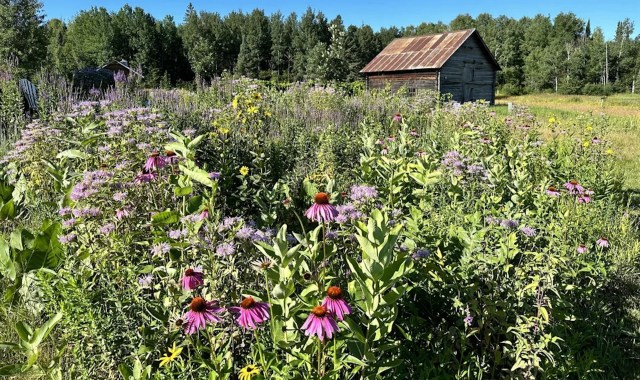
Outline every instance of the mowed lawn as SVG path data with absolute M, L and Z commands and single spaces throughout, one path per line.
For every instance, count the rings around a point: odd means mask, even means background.
M 607 97 L 576 95 L 541 94 L 520 96 L 498 97 L 496 101 L 496 107 L 500 113 L 506 114 L 508 103 L 528 106 L 534 114 L 540 118 L 548 118 L 553 117 L 564 120 L 575 117 L 581 114 L 587 114 L 591 113 L 595 115 L 603 113 L 609 117 L 610 123 L 610 131 L 607 138 L 612 144 L 621 169 L 625 176 L 625 184 L 627 189 L 636 193 L 640 193 L 640 94 L 618 94 Z

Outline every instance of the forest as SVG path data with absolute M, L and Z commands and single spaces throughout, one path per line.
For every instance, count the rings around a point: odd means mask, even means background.
M 394 38 L 473 28 L 478 30 L 502 68 L 498 75 L 498 92 L 505 95 L 542 92 L 556 92 L 570 94 L 606 94 L 614 92 L 635 92 L 640 78 L 640 35 L 634 34 L 634 21 L 628 18 L 619 21 L 613 39 L 607 39 L 601 28 L 570 13 L 561 13 L 554 16 L 539 14 L 534 17 L 515 18 L 482 13 L 475 18 L 467 14 L 461 14 L 447 24 L 441 21 L 427 20 L 418 25 L 395 26 L 375 31 L 370 25 L 345 25 L 340 14 L 330 21 L 321 11 L 308 8 L 302 15 L 275 13 L 269 15 L 259 8 L 250 12 L 236 11 L 223 15 L 211 10 L 197 10 L 189 3 L 182 21 L 166 15 L 161 21 L 139 7 L 124 6 L 116 13 L 97 6 L 82 11 L 67 23 L 59 19 L 47 19 L 40 2 L 33 0 L 8 0 L 0 5 L 0 56 L 5 57 L 3 65 L 12 65 L 27 76 L 41 70 L 70 77 L 76 70 L 100 66 L 113 59 L 124 59 L 144 73 L 145 85 L 168 87 L 192 83 L 193 79 L 208 80 L 224 73 L 279 82 L 314 81 L 318 83 L 337 82 L 352 82 L 360 80 L 359 70 Z

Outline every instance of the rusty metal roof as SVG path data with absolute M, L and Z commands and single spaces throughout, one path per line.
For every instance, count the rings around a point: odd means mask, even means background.
M 370 62 L 359 73 L 371 73 L 416 70 L 427 69 L 440 69 L 446 62 L 461 46 L 471 35 L 479 33 L 474 29 L 468 29 L 459 31 L 420 36 L 400 38 L 396 38 L 387 46 Z M 499 70 L 499 66 L 492 55 L 478 34 L 478 37 L 482 43 L 491 59 Z

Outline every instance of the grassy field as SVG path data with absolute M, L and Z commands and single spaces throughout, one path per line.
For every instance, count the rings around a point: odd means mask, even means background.
M 497 112 L 501 114 L 507 114 L 508 103 L 528 106 L 538 118 L 548 118 L 553 117 L 559 120 L 572 120 L 582 114 L 596 114 L 603 113 L 609 117 L 611 129 L 607 137 L 615 148 L 615 153 L 620 163 L 620 167 L 626 177 L 626 187 L 633 192 L 640 192 L 640 140 L 640 94 L 619 94 L 603 98 L 598 96 L 565 95 L 549 94 L 536 94 L 519 96 L 499 97 L 496 101 Z

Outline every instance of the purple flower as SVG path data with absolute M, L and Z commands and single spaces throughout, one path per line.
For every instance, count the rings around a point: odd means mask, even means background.
M 146 162 L 144 168 L 147 172 L 151 172 L 160 169 L 166 165 L 166 162 L 164 158 L 156 151 L 154 151 L 149 157 Z
M 118 220 L 122 220 L 124 218 L 129 216 L 130 214 L 129 208 L 125 207 L 124 208 L 116 209 L 116 217 Z
M 142 172 L 137 175 L 134 181 L 134 183 L 138 184 L 143 183 L 147 183 L 153 181 L 156 177 L 157 179 L 157 175 L 145 169 Z
M 587 248 L 584 244 L 580 244 L 577 248 L 576 250 L 579 254 L 583 254 L 587 252 L 588 249 Z
M 107 235 L 114 231 L 115 230 L 115 226 L 113 223 L 109 223 L 105 225 L 104 225 L 99 228 L 100 233 Z
M 330 222 L 334 221 L 338 215 L 338 212 L 334 206 L 329 203 L 329 198 L 328 194 L 322 192 L 318 192 L 314 197 L 314 204 L 305 212 L 305 216 L 311 220 L 319 223 Z
M 609 241 L 604 237 L 600 237 L 596 242 L 596 243 L 599 247 L 608 248 L 609 246 Z
M 185 236 L 187 236 L 188 232 L 185 230 L 172 230 L 168 232 L 168 237 L 172 239 L 177 240 Z
M 255 231 L 253 228 L 246 226 L 241 227 L 236 233 L 236 238 L 243 240 L 248 240 L 252 239 L 253 235 L 254 235 Z
M 558 197 L 560 194 L 556 187 L 552 186 L 551 186 L 546 190 L 546 194 L 552 197 Z
M 509 219 L 505 219 L 500 222 L 500 225 L 505 228 L 512 229 L 517 228 L 519 224 L 520 223 L 516 220 Z
M 416 260 L 428 257 L 431 253 L 429 249 L 418 249 L 412 256 L 413 259 Z
M 162 243 L 156 244 L 151 247 L 151 252 L 153 256 L 162 256 L 165 254 L 169 253 L 171 247 L 168 243 L 164 242 Z
M 471 326 L 473 322 L 473 318 L 470 312 L 468 307 L 465 309 L 466 315 L 463 321 L 464 321 L 465 325 L 469 327 Z
M 525 235 L 529 237 L 533 237 L 537 235 L 537 231 L 535 228 L 524 225 L 519 230 Z
M 574 195 L 578 195 L 583 194 L 584 190 L 584 189 L 576 180 L 572 180 L 564 184 L 565 188 L 567 188 L 570 194 Z
M 219 172 L 210 172 L 209 174 L 209 178 L 212 180 L 216 180 L 220 179 L 221 173 Z
M 64 207 L 58 211 L 58 214 L 61 216 L 65 216 L 71 213 L 71 211 L 72 211 L 70 207 Z
M 321 342 L 326 338 L 331 339 L 335 333 L 340 331 L 334 318 L 333 313 L 323 306 L 316 306 L 311 311 L 305 322 L 301 328 L 305 331 L 305 335 L 310 336 L 317 335 Z
M 201 267 L 197 267 L 193 268 L 189 268 L 185 271 L 181 281 L 184 290 L 194 290 L 199 286 L 203 284 L 203 273 Z
M 152 274 L 149 274 L 139 277 L 138 281 L 141 287 L 146 288 L 150 287 L 153 281 L 153 276 Z
M 375 187 L 363 185 L 353 185 L 350 190 L 350 199 L 355 203 L 364 203 L 370 200 L 374 199 L 379 195 Z
M 68 244 L 71 242 L 76 240 L 77 235 L 73 234 L 67 234 L 69 235 L 64 235 L 59 237 L 59 239 L 58 239 L 61 244 Z
M 400 113 L 397 113 L 393 116 L 392 121 L 395 122 L 402 122 L 402 117 Z
M 62 222 L 62 226 L 65 228 L 68 228 L 74 226 L 76 223 L 76 219 L 74 218 L 70 218 L 72 219 L 65 220 Z
M 590 196 L 586 195 L 582 194 L 584 195 L 579 195 L 577 198 L 578 203 L 581 203 L 586 204 L 591 202 L 592 200 L 592 198 Z
M 207 324 L 220 322 L 221 318 L 217 315 L 223 312 L 224 308 L 219 307 L 217 301 L 206 302 L 202 297 L 195 297 L 191 302 L 189 308 L 190 309 L 183 317 L 185 329 L 185 333 L 189 335 L 193 334 L 199 330 L 206 328 Z
M 242 218 L 238 217 L 225 217 L 222 221 L 222 222 L 218 228 L 218 232 L 223 232 L 229 230 L 230 230 L 235 227 L 238 223 L 242 221 Z
M 224 243 L 219 245 L 216 247 L 216 254 L 222 257 L 233 255 L 235 252 L 235 248 L 233 244 L 228 243 Z
M 325 238 L 328 240 L 334 240 L 338 238 L 338 234 L 337 231 L 329 230 L 328 230 L 325 235 Z
M 336 286 L 330 286 L 327 291 L 327 295 L 323 301 L 322 306 L 335 315 L 338 321 L 342 321 L 344 319 L 343 315 L 347 315 L 352 313 L 352 309 L 344 300 L 342 296 L 342 292 L 340 288 Z
M 252 296 L 247 297 L 241 302 L 240 307 L 233 307 L 229 308 L 230 312 L 237 315 L 236 322 L 244 328 L 257 329 L 257 325 L 268 320 L 270 318 L 269 311 L 270 305 L 267 303 L 255 301 Z
M 113 195 L 113 199 L 116 201 L 117 201 L 121 202 L 125 200 L 127 196 L 127 193 L 125 192 L 117 192 Z

